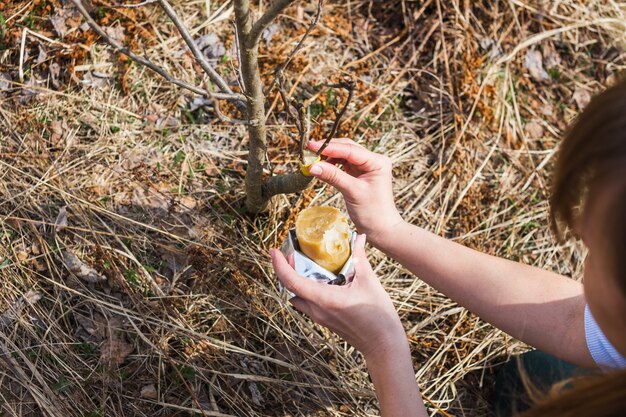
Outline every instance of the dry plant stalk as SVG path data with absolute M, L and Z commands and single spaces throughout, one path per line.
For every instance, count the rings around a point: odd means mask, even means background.
M 93 30 L 111 45 L 134 61 L 153 70 L 173 84 L 213 100 L 216 114 L 219 119 L 228 123 L 241 123 L 247 126 L 249 141 L 249 148 L 245 181 L 246 197 L 246 207 L 250 212 L 257 213 L 265 211 L 270 200 L 274 195 L 296 193 L 305 189 L 312 179 L 299 172 L 271 176 L 263 179 L 263 168 L 266 162 L 267 148 L 267 139 L 265 105 L 265 97 L 258 62 L 258 50 L 263 31 L 288 7 L 297 0 L 275 0 L 258 20 L 253 21 L 249 0 L 234 0 L 236 39 L 239 55 L 239 76 L 243 83 L 243 94 L 234 92 L 208 61 L 194 41 L 188 29 L 178 16 L 168 0 L 157 0 L 135 4 L 124 5 L 115 7 L 137 7 L 157 3 L 174 25 L 196 60 L 218 91 L 213 91 L 189 84 L 177 79 L 149 60 L 132 52 L 110 36 L 96 23 L 80 0 L 72 0 Z M 288 115 L 293 116 L 282 88 L 283 72 L 321 17 L 324 0 L 319 0 L 316 14 L 305 33 L 286 60 L 276 71 L 276 81 Z M 332 139 L 352 98 L 354 85 L 350 80 L 331 87 L 344 88 L 350 93 L 341 111 L 335 111 L 336 118 L 325 145 Z M 292 104 L 298 111 L 299 118 L 295 120 L 299 135 L 300 162 L 305 163 L 303 150 L 307 140 L 302 119 L 302 105 Z M 244 115 L 242 120 L 229 118 L 221 113 L 219 105 L 220 100 L 232 101 Z

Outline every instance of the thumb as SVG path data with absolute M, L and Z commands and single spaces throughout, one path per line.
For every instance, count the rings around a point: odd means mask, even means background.
M 349 193 L 355 186 L 358 183 L 356 179 L 345 172 L 336 166 L 323 161 L 316 163 L 309 168 L 309 172 L 315 177 L 335 187 L 343 194 Z
M 354 244 L 353 253 L 353 261 L 355 269 L 356 275 L 360 277 L 361 276 L 368 275 L 373 272 L 373 271 L 365 253 L 366 236 L 365 234 L 361 234 L 356 237 Z
M 297 296 L 305 300 L 313 299 L 317 296 L 319 289 L 319 284 L 309 279 L 303 277 L 298 274 L 280 251 L 276 249 L 271 249 L 270 254 L 272 262 L 277 277 L 286 288 Z

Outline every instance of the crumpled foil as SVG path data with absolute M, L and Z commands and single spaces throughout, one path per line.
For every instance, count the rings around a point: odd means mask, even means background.
M 355 270 L 353 260 L 353 254 L 354 244 L 357 234 L 352 230 L 350 240 L 351 252 L 350 256 L 338 274 L 334 274 L 316 263 L 302 252 L 299 246 L 295 228 L 290 229 L 287 237 L 281 246 L 281 251 L 297 273 L 306 278 L 316 281 L 333 285 L 343 285 L 352 281 L 355 274 Z M 296 295 L 282 286 L 279 281 L 279 288 L 287 294 L 289 299 Z

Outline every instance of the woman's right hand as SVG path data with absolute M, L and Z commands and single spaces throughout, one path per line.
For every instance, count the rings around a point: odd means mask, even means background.
M 350 139 L 340 138 L 332 140 L 322 153 L 328 157 L 327 161 L 317 162 L 308 171 L 314 176 L 338 189 L 342 194 L 345 200 L 348 212 L 359 233 L 367 235 L 371 243 L 376 246 L 387 232 L 391 232 L 394 228 L 403 221 L 395 205 L 392 189 L 392 164 L 390 158 L 370 151 Z M 307 144 L 309 149 L 315 152 L 322 146 L 323 141 L 312 141 Z M 343 171 L 333 164 L 343 164 Z

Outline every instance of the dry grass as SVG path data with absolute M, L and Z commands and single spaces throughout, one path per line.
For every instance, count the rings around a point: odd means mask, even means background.
M 60 1 L 0 3 L 6 26 L 0 56 L 0 71 L 14 80 L 0 94 L 0 416 L 311 415 L 377 415 L 376 403 L 361 355 L 340 340 L 304 318 L 281 301 L 268 260 L 267 249 L 278 245 L 296 212 L 310 204 L 342 205 L 340 195 L 318 183 L 300 196 L 276 197 L 269 214 L 251 218 L 242 209 L 246 145 L 244 129 L 218 123 L 208 115 L 187 110 L 192 97 L 136 65 L 129 65 L 104 46 L 78 31 L 65 36 L 63 45 L 27 36 L 24 83 L 19 81 L 21 27 L 27 26 L 51 39 L 60 40 L 43 15 L 58 13 Z M 325 17 L 290 70 L 294 94 L 309 100 L 316 120 L 325 120 L 327 95 L 315 85 L 348 72 L 357 78 L 360 86 L 343 133 L 394 159 L 398 205 L 407 220 L 480 250 L 580 277 L 582 250 L 577 244 L 555 245 L 547 224 L 549 172 L 563 130 L 584 104 L 585 92 L 598 92 L 625 68 L 626 5 L 611 1 L 408 2 L 357 1 L 327 5 Z M 478 319 L 374 250 L 370 259 L 399 310 L 410 340 L 420 386 L 432 414 L 487 416 L 492 367 L 527 347 Z M 202 82 L 170 25 L 153 7 L 124 18 L 112 11 L 109 24 L 125 26 L 128 43 L 188 82 Z M 197 34 L 216 32 L 228 48 L 232 40 L 230 4 L 198 1 L 174 3 Z M 302 11 L 290 8 L 262 57 L 266 76 L 302 32 L 315 5 L 304 2 Z M 275 105 L 269 117 L 272 168 L 278 171 L 294 168 L 293 127 L 286 126 Z M 543 82 L 532 78 L 524 64 L 528 49 L 543 51 L 543 62 L 554 61 Z M 69 252 L 94 269 L 94 282 L 87 282 L 63 264 Z M 61 63 L 61 83 L 54 88 L 49 71 L 52 63 Z M 38 47 L 45 48 L 48 56 L 38 63 Z M 67 226 L 58 213 L 67 206 Z M 230 61 L 219 64 L 222 71 L 232 69 Z

